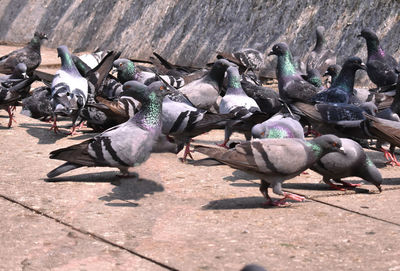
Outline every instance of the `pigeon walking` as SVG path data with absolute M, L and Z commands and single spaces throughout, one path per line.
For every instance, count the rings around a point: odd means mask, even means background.
M 267 200 L 268 204 L 277 206 L 284 205 L 286 199 L 291 199 L 297 201 L 303 201 L 304 197 L 294 194 L 282 191 L 282 182 L 298 175 L 315 163 L 325 155 L 331 152 L 343 152 L 341 141 L 339 138 L 333 135 L 323 135 L 312 140 L 306 141 L 299 139 L 288 138 L 282 139 L 265 139 L 250 141 L 236 145 L 234 149 L 225 150 L 227 149 L 199 145 L 195 146 L 195 150 L 231 167 L 237 169 L 247 172 L 261 178 L 261 182 L 260 191 Z M 275 194 L 281 195 L 284 197 L 277 201 L 273 201 L 268 194 L 268 187 L 271 186 Z M 290 159 L 293 157 L 297 159 Z
M 147 87 L 139 82 L 129 81 L 124 84 L 124 90 L 131 92 L 142 105 L 141 110 L 126 122 L 117 126 L 111 128 L 89 140 L 83 142 L 66 148 L 55 150 L 50 153 L 50 158 L 67 161 L 67 162 L 48 173 L 47 177 L 52 178 L 71 170 L 84 166 L 92 167 L 103 166 L 118 168 L 121 172 L 121 176 L 129 176 L 129 167 L 137 166 L 146 161 L 149 157 L 154 144 L 157 140 L 161 132 L 161 122 L 162 102 L 164 85 L 160 82 L 156 82 Z

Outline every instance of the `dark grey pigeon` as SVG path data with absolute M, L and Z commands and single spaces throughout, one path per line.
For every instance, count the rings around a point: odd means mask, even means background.
M 51 88 L 46 86 L 42 86 L 44 87 L 39 87 L 33 90 L 30 96 L 22 100 L 22 109 L 21 114 L 37 119 L 45 120 L 49 118 L 53 115 L 51 104 L 50 102 L 51 98 Z
M 225 150 L 227 149 L 199 145 L 195 146 L 195 150 L 231 167 L 237 169 L 247 172 L 261 178 L 261 182 L 260 191 L 267 200 L 267 203 L 273 205 L 283 205 L 286 199 L 291 199 L 297 201 L 303 201 L 304 197 L 290 193 L 281 191 L 282 182 L 295 177 L 315 163 L 325 155 L 331 152 L 343 152 L 342 144 L 339 138 L 333 135 L 324 135 L 308 141 L 300 139 L 287 138 L 283 139 L 264 139 L 249 141 L 236 145 L 234 149 Z M 268 186 L 272 187 L 274 193 L 284 197 L 277 201 L 273 201 L 268 194 Z
M 41 63 L 41 55 L 40 51 L 41 45 L 44 39 L 48 40 L 47 39 L 47 35 L 43 33 L 35 32 L 34 36 L 27 46 L 21 49 L 16 50 L 4 56 L 0 57 L 0 73 L 7 74 L 12 74 L 14 70 L 18 63 L 25 63 L 27 70 L 27 74 L 31 74 Z
M 15 68 L 12 74 L 8 75 L 0 76 L 0 83 L 6 82 L 6 81 L 11 79 L 12 80 L 24 79 L 27 78 L 27 73 L 26 75 L 27 69 L 25 63 L 18 63 Z
M 278 114 L 261 123 L 254 125 L 251 131 L 253 138 L 297 138 L 304 139 L 304 130 L 300 122 L 290 117 L 286 117 L 280 114 Z
M 325 48 L 325 41 L 324 34 L 325 28 L 322 26 L 318 26 L 316 29 L 316 43 L 314 48 L 307 58 L 306 65 L 312 69 L 316 69 L 320 74 L 324 73 L 328 67 L 328 66 L 336 64 L 336 55 L 334 51 L 329 49 Z
M 278 58 L 276 73 L 277 73 L 279 93 L 280 97 L 284 102 L 289 103 L 297 101 L 303 102 L 310 103 L 312 98 L 318 92 L 318 88 L 306 81 L 297 70 L 293 62 L 292 56 L 289 48 L 286 43 L 278 43 L 273 46 L 272 51 L 267 55 L 276 55 Z
M 67 161 L 67 162 L 48 173 L 47 177 L 52 178 L 71 170 L 84 166 L 95 167 L 99 166 L 116 167 L 121 171 L 122 176 L 129 176 L 129 167 L 137 166 L 146 161 L 149 157 L 153 147 L 160 135 L 161 131 L 162 91 L 165 88 L 163 83 L 156 82 L 147 87 L 139 82 L 131 81 L 124 84 L 124 89 L 135 93 L 135 98 L 142 103 L 142 108 L 137 114 L 126 122 L 120 125 L 111 128 L 93 138 L 76 145 L 61 149 L 56 150 L 50 153 L 50 158 Z
M 361 146 L 356 142 L 350 139 L 345 138 L 341 138 L 342 145 L 344 149 L 344 153 L 333 152 L 324 156 L 309 168 L 323 176 L 323 181 L 335 189 L 342 190 L 346 188 L 357 186 L 357 184 L 353 184 L 340 180 L 343 178 L 355 176 L 363 179 L 373 184 L 381 191 L 382 175 L 366 154 Z M 341 186 L 334 184 L 331 180 L 341 184 Z
M 315 95 L 312 99 L 313 102 L 322 103 L 349 103 L 350 96 L 353 92 L 354 84 L 355 74 L 358 69 L 366 69 L 365 63 L 362 63 L 361 59 L 357 57 L 349 57 L 345 62 L 339 74 L 337 79 L 332 83 L 331 87 L 324 91 L 322 91 Z
M 213 65 L 211 69 L 208 74 L 203 77 L 188 84 L 179 89 L 189 100 L 196 108 L 210 111 L 216 113 L 218 112 L 218 108 L 217 101 L 220 96 L 220 93 L 224 78 L 224 75 L 227 68 L 236 65 L 224 59 L 218 59 Z
M 51 103 L 54 114 L 53 119 L 54 122 L 52 128 L 56 133 L 58 129 L 56 122 L 56 115 L 62 115 L 72 117 L 73 125 L 70 134 L 74 134 L 76 127 L 75 123 L 81 111 L 84 107 L 88 98 L 88 82 L 78 71 L 66 46 L 63 45 L 57 48 L 58 55 L 61 59 L 61 68 L 56 73 L 51 84 L 52 96 Z
M 335 64 L 333 65 L 328 66 L 327 70 L 324 72 L 323 76 L 330 76 L 331 78 L 329 84 L 330 87 L 337 78 L 341 70 L 341 66 L 337 64 Z
M 399 65 L 395 59 L 390 55 L 382 49 L 379 39 L 375 33 L 370 29 L 366 29 L 368 28 L 362 30 L 359 36 L 365 38 L 367 44 L 368 58 L 366 63 L 368 75 L 372 82 L 377 85 L 378 88 L 390 85 L 395 84 L 397 79 L 397 76 L 395 72 L 395 68 Z

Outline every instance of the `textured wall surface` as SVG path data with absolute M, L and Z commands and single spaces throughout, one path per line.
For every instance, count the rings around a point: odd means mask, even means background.
M 365 59 L 366 53 L 365 40 L 356 37 L 362 27 L 369 27 L 376 31 L 385 50 L 399 58 L 400 54 L 400 1 L 396 0 L 391 1 L 371 0 L 324 1 L 312 0 L 297 1 L 293 0 L 248 1 L 212 0 L 207 1 L 177 0 L 105 1 L 91 0 L 80 1 L 76 0 L 2 0 L 0 12 L 0 42 L 28 42 L 35 30 L 47 32 L 49 39 L 46 46 L 55 47 L 64 43 L 74 50 L 92 50 L 96 48 L 123 50 L 123 55 L 145 60 L 155 50 L 173 62 L 188 65 L 198 66 L 214 59 L 216 51 L 221 50 L 227 52 L 242 48 L 251 47 L 267 53 L 275 42 L 285 41 L 290 44 L 294 55 L 303 56 L 312 48 L 315 40 L 314 33 L 316 26 L 323 25 L 326 29 L 326 38 L 329 47 L 337 51 L 339 64 L 346 56 L 357 55 Z

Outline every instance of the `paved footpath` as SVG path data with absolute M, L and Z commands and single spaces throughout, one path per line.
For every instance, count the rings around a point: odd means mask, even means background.
M 118 179 L 114 168 L 81 168 L 62 175 L 50 182 L 45 174 L 63 162 L 48 159 L 49 151 L 78 143 L 94 135 L 87 130 L 75 136 L 66 136 L 48 131 L 51 125 L 19 114 L 17 107 L 16 122 L 10 130 L 6 126 L 8 121 L 6 111 L 0 111 L 0 215 L 0 270 L 234 270 L 238 270 L 248 263 L 257 263 L 271 270 L 400 270 L 400 168 L 384 167 L 383 153 L 369 152 L 371 159 L 380 167 L 384 179 L 383 192 L 379 194 L 373 185 L 363 184 L 361 189 L 345 192 L 329 190 L 316 173 L 308 170 L 309 175 L 301 175 L 284 183 L 284 190 L 307 196 L 306 203 L 293 202 L 289 208 L 266 208 L 258 188 L 259 180 L 226 166 L 204 167 L 181 163 L 178 159 L 182 154 L 153 154 L 147 162 L 136 169 L 137 177 Z M 195 139 L 201 143 L 223 142 L 223 131 L 215 131 Z M 67 131 L 71 122 L 61 121 L 62 130 Z M 194 159 L 204 158 L 200 153 L 194 153 Z M 360 182 L 359 178 L 347 178 L 351 182 Z

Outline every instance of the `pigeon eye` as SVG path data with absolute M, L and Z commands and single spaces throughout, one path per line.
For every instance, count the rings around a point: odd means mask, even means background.
M 121 63 L 119 64 L 120 68 L 123 64 Z
M 337 143 L 335 142 L 333 142 L 332 145 L 333 147 L 337 147 Z

